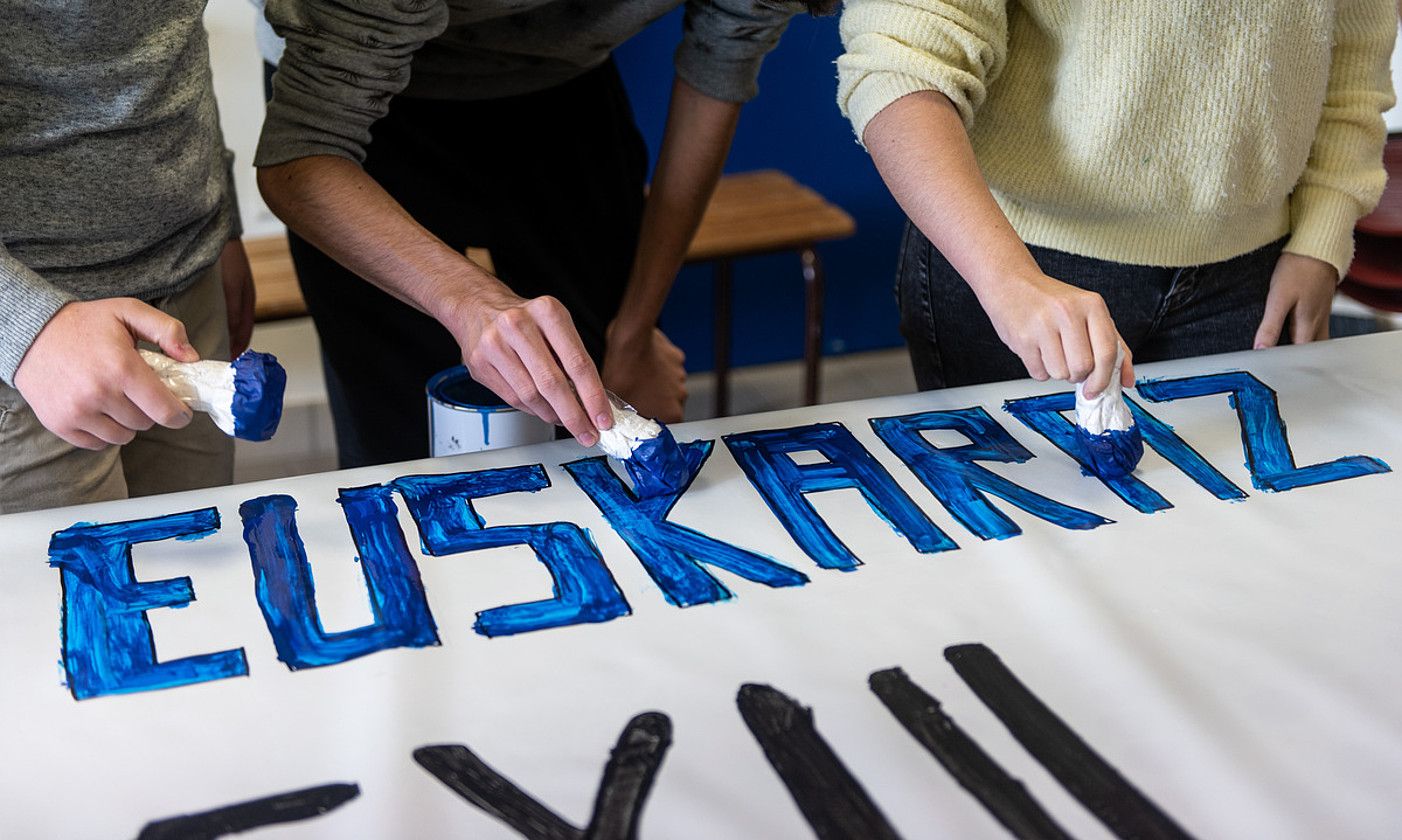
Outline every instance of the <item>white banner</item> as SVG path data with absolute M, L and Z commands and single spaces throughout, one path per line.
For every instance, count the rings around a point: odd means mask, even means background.
M 1135 476 L 1109 483 L 1084 475 L 1068 447 L 1070 394 L 1063 386 L 1025 381 L 679 425 L 696 477 L 679 497 L 637 500 L 616 465 L 567 442 L 0 518 L 4 576 L 0 591 L 0 833 L 7 837 L 212 837 L 252 829 L 257 837 L 704 838 L 1110 836 L 1289 838 L 1402 836 L 1402 484 L 1388 465 L 1402 464 L 1402 335 L 1385 335 L 1141 367 L 1132 399 L 1147 451 Z

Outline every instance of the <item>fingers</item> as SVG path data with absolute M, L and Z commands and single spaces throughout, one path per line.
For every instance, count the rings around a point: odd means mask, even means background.
M 1121 340 L 1104 299 L 1096 293 L 1075 287 L 1044 275 L 980 298 L 1001 339 L 1019 356 L 1031 377 L 1040 381 L 1052 378 L 1085 384 L 1087 396 L 1096 396 L 1104 390 L 1116 374 L 1116 356 Z
M 97 415 L 89 419 L 83 430 L 107 444 L 116 445 L 124 445 L 132 441 L 136 433 L 108 415 Z
M 140 427 L 128 424 L 130 428 L 143 430 L 155 424 L 174 429 L 183 428 L 193 420 L 193 412 L 167 388 L 153 372 L 142 363 L 143 370 L 133 370 L 124 384 L 124 401 L 140 412 L 146 424 Z M 108 410 L 117 419 L 122 419 Z
M 598 441 L 598 430 L 612 425 L 612 414 L 600 379 L 562 304 L 547 296 L 501 311 L 471 353 L 468 365 L 474 376 L 511 404 L 553 423 L 564 425 L 584 446 L 591 446 Z
M 228 318 L 231 357 L 235 358 L 248 348 L 253 327 L 256 299 L 256 290 L 245 248 L 239 239 L 233 239 L 226 244 L 220 256 L 220 266 Z
M 125 395 L 118 395 L 109 401 L 106 407 L 106 416 L 132 432 L 149 430 L 155 424 L 152 418 Z
M 636 408 L 639 414 L 666 424 L 683 421 L 687 390 L 686 385 L 685 354 L 657 328 L 649 328 L 646 342 L 629 344 L 616 341 L 616 333 L 611 333 L 601 374 L 604 385 Z
M 55 432 L 59 437 L 75 447 L 96 451 L 108 447 L 108 443 L 86 432 L 79 430 L 68 430 L 61 433 Z
M 182 362 L 191 362 L 199 360 L 199 354 L 189 342 L 183 323 L 161 311 L 138 301 L 128 300 L 118 311 L 118 316 L 134 336 L 158 346 L 168 356 Z
M 1051 379 L 1068 380 L 1070 375 L 1063 344 L 1064 336 L 1055 333 L 1039 347 L 1044 370 Z
M 1263 317 L 1253 341 L 1253 349 L 1262 349 L 1277 346 L 1287 317 L 1290 309 L 1290 303 L 1273 287 L 1268 294 Z
M 599 374 L 583 345 L 565 308 L 553 297 L 536 298 L 528 304 L 528 309 L 533 309 L 540 327 L 552 350 L 567 374 L 572 386 L 571 402 L 580 404 L 585 415 L 584 421 L 589 423 L 591 436 L 596 439 L 595 430 L 612 428 L 612 411 Z M 566 424 L 578 439 L 580 434 Z
M 1095 398 L 1105 390 L 1116 375 L 1115 364 L 1123 343 L 1104 302 L 1097 297 L 1085 324 L 1091 346 L 1092 366 L 1084 381 L 1084 392 L 1088 398 Z M 1123 372 L 1120 379 L 1123 383 Z
M 1321 309 L 1313 299 L 1303 298 L 1296 306 L 1291 318 L 1291 337 L 1294 344 L 1303 344 L 1328 338 L 1329 322 L 1329 311 L 1327 307 Z
M 234 322 L 232 314 L 230 318 L 230 358 L 236 358 L 249 348 L 253 329 L 253 314 L 250 302 L 248 309 L 243 314 L 238 323 Z
M 1133 388 L 1135 384 L 1135 376 L 1133 368 L 1133 353 L 1127 345 L 1124 345 L 1124 358 L 1121 368 L 1120 379 L 1122 388 Z

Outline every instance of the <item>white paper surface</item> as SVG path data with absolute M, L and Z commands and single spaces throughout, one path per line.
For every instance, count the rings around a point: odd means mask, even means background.
M 742 683 L 766 683 L 814 709 L 817 730 L 905 838 L 1010 836 L 897 722 L 866 685 L 870 673 L 898 665 L 1075 837 L 1111 837 L 1001 725 L 942 657 L 947 645 L 986 644 L 1045 704 L 1185 830 L 1199 837 L 1402 837 L 1402 556 L 1402 481 L 1394 471 L 1268 494 L 1254 488 L 1245 466 L 1239 422 L 1223 395 L 1143 404 L 1250 497 L 1219 501 L 1150 450 L 1136 475 L 1173 503 L 1173 509 L 1142 515 L 1001 409 L 1002 401 L 1065 389 L 1026 381 L 673 426 L 677 440 L 718 439 L 713 454 L 669 518 L 805 573 L 808 585 L 773 589 L 718 571 L 733 599 L 685 608 L 670 605 L 625 543 L 559 464 L 592 455 L 569 442 L 0 518 L 4 581 L 0 588 L 0 832 L 9 837 L 134 837 L 147 822 L 338 781 L 359 784 L 360 796 L 318 818 L 255 830 L 253 837 L 519 837 L 418 767 L 410 753 L 424 744 L 461 744 L 576 826 L 586 824 L 609 751 L 630 717 L 652 709 L 670 716 L 674 737 L 641 817 L 644 838 L 811 837 L 813 833 L 736 710 Z M 568 521 L 587 529 L 633 612 L 611 621 L 487 638 L 472 630 L 475 612 L 550 596 L 550 577 L 524 546 L 426 557 L 402 498 L 399 519 L 420 570 L 441 645 L 387 650 L 340 664 L 290 671 L 278 658 L 257 601 L 238 505 L 272 493 L 293 495 L 326 629 L 346 629 L 370 621 L 365 585 L 336 491 L 420 473 L 444 473 L 543 463 L 552 486 L 474 502 L 488 526 Z M 190 576 L 197 600 L 183 608 L 148 612 L 160 660 L 242 647 L 249 676 L 77 701 L 63 685 L 60 573 L 47 565 L 50 534 L 80 522 L 114 522 L 175 513 L 217 506 L 223 526 L 205 540 L 144 543 L 133 551 L 138 580 Z M 1173 378 L 1244 368 L 1275 390 L 1299 466 L 1362 453 L 1402 468 L 1402 335 L 1386 335 L 1140 367 L 1140 378 Z M 842 422 L 960 550 L 920 555 L 848 489 L 808 497 L 863 565 L 850 573 L 817 567 L 783 528 L 718 438 L 721 433 Z M 952 517 L 868 426 L 868 418 L 980 406 L 1036 457 L 1025 464 L 983 464 L 1025 488 L 1116 521 L 1089 531 L 1066 530 L 993 499 L 1024 530 L 1021 536 L 983 542 Z M 929 434 L 942 447 L 960 437 Z

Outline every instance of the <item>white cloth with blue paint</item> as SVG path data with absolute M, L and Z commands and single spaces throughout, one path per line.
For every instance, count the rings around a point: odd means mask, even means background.
M 272 354 L 246 351 L 233 361 L 207 360 L 185 363 L 156 352 L 144 350 L 137 351 L 170 391 L 190 408 L 207 413 L 219 429 L 228 435 L 249 441 L 263 441 L 272 437 L 279 423 L 286 380 L 285 371 Z
M 691 477 L 686 458 L 669 429 L 657 421 L 640 416 L 633 407 L 608 391 L 614 426 L 601 432 L 597 446 L 608 455 L 622 462 L 633 481 L 635 493 L 641 497 L 650 497 L 683 490 Z
M 1143 451 L 1142 436 L 1124 399 L 1120 378 L 1124 357 L 1124 350 L 1122 346 L 1118 349 L 1113 373 L 1106 388 L 1094 398 L 1086 397 L 1084 381 L 1076 385 L 1075 392 L 1077 424 L 1077 439 L 1081 446 L 1087 472 L 1105 478 L 1118 478 L 1132 473 L 1142 457 Z

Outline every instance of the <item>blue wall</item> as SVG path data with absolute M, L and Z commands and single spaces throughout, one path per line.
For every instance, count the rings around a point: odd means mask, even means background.
M 842 207 L 856 219 L 858 233 L 849 240 L 823 245 L 819 251 L 827 270 L 825 353 L 834 354 L 900 345 L 891 287 L 904 217 L 883 186 L 868 156 L 854 141 L 851 127 L 835 107 L 835 61 L 841 50 L 835 17 L 815 19 L 805 15 L 796 17 L 776 50 L 766 59 L 760 79 L 761 94 L 744 109 L 726 171 L 780 168 Z M 775 255 L 736 262 L 732 362 L 737 365 L 801 358 L 803 335 L 802 281 L 797 255 Z M 615 53 L 654 160 L 659 148 L 672 79 L 672 54 L 680 38 L 680 9 L 623 46 Z M 689 370 L 707 370 L 712 365 L 711 270 L 704 266 L 684 269 L 662 316 L 662 328 L 686 351 Z

